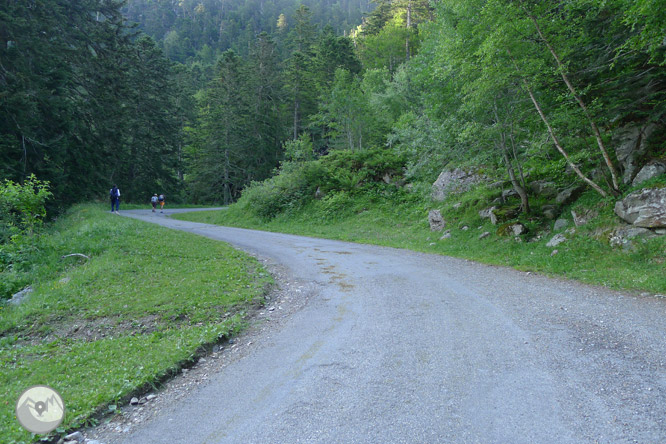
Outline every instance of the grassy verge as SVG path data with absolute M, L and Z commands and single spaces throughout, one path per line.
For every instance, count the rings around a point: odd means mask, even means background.
M 477 211 L 488 205 L 482 190 L 454 197 L 442 203 L 432 203 L 417 193 L 394 192 L 384 196 L 370 195 L 330 195 L 325 199 L 310 202 L 298 209 L 281 213 L 268 221 L 255 216 L 242 200 L 225 211 L 202 212 L 183 214 L 174 217 L 185 220 L 273 231 L 395 247 L 459 257 L 495 265 L 511 266 L 521 270 L 538 272 L 616 288 L 666 293 L 666 280 L 663 275 L 666 259 L 666 236 L 635 242 L 630 249 L 614 248 L 609 245 L 608 235 L 618 221 L 612 210 L 613 201 L 601 201 L 591 194 L 583 196 L 575 205 L 593 208 L 599 215 L 593 222 L 565 233 L 568 241 L 553 248 L 545 246 L 553 235 L 552 222 L 526 217 L 522 221 L 531 232 L 518 238 L 497 235 L 498 228 L 479 216 Z M 427 217 L 429 209 L 440 209 L 451 231 L 451 238 L 440 239 L 441 233 L 430 233 Z M 479 239 L 480 233 L 491 232 L 489 237 Z M 565 208 L 562 214 L 566 216 L 571 208 Z
M 51 232 L 39 241 L 37 259 L 32 273 L 34 292 L 19 306 L 0 305 L 0 388 L 4 402 L 0 404 L 0 443 L 29 442 L 36 439 L 21 428 L 14 417 L 14 404 L 23 390 L 32 385 L 45 384 L 57 389 L 65 400 L 66 416 L 60 431 L 80 426 L 95 414 L 108 409 L 177 370 L 192 358 L 201 346 L 232 335 L 243 326 L 246 310 L 261 302 L 271 278 L 257 261 L 223 243 L 108 214 L 99 206 L 82 206 L 75 209 L 56 223 Z M 67 253 L 81 253 L 91 256 L 90 260 L 75 257 L 60 259 Z

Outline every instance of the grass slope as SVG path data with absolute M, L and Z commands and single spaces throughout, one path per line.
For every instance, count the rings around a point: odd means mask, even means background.
M 84 206 L 76 208 L 56 224 L 51 232 L 40 240 L 38 261 L 34 267 L 34 291 L 21 306 L 0 305 L 0 391 L 5 402 L 0 404 L 0 443 L 30 442 L 35 438 L 21 428 L 14 417 L 14 404 L 22 391 L 32 385 L 45 384 L 57 389 L 65 401 L 66 415 L 61 431 L 79 426 L 94 414 L 108 409 L 177 370 L 194 355 L 200 347 L 235 333 L 242 327 L 246 310 L 261 302 L 271 278 L 256 260 L 222 243 L 109 214 L 99 206 Z M 60 260 L 61 255 L 75 252 L 92 256 L 90 261 L 75 257 Z
M 384 196 L 358 195 L 353 197 L 333 195 L 321 200 L 310 202 L 301 208 L 282 213 L 268 221 L 256 217 L 242 200 L 225 211 L 203 212 L 178 215 L 178 219 L 216 224 L 273 231 L 395 247 L 465 258 L 489 264 L 509 266 L 526 271 L 534 271 L 614 288 L 666 293 L 666 280 L 664 272 L 666 260 L 666 236 L 644 241 L 637 241 L 628 249 L 610 247 L 607 236 L 617 223 L 612 201 L 601 201 L 592 194 L 583 196 L 575 205 L 592 207 L 599 215 L 593 222 L 565 233 L 568 241 L 552 249 L 545 245 L 554 234 L 551 221 L 545 227 L 541 220 L 527 218 L 523 221 L 531 230 L 530 234 L 517 238 L 497 235 L 498 227 L 479 217 L 478 212 L 487 198 L 479 191 L 460 196 L 454 196 L 442 203 L 431 203 L 421 195 L 398 192 Z M 440 240 L 441 234 L 430 232 L 427 217 L 429 209 L 440 209 L 451 231 L 451 238 Z M 480 234 L 489 231 L 491 236 L 479 240 Z

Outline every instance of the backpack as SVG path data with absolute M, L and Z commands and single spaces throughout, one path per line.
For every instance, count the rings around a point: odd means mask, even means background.
M 109 196 L 111 200 L 115 200 L 118 197 L 117 188 L 112 188 L 111 190 L 110 188 Z
M 152 196 L 151 198 L 151 202 L 154 203 L 158 201 L 158 197 L 156 196 Z
M 159 200 L 161 202 L 165 200 L 164 195 L 159 195 L 158 201 Z

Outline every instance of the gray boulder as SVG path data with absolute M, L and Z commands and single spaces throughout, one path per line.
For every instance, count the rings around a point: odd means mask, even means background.
M 615 206 L 615 213 L 621 218 L 627 222 L 639 227 L 650 228 L 662 228 L 666 227 L 666 188 L 648 188 L 631 193 L 622 200 L 617 202 Z
M 496 225 L 498 221 L 495 211 L 497 208 L 494 206 L 487 208 L 479 212 L 479 216 L 483 219 L 489 218 L 492 224 Z
M 8 300 L 7 303 L 13 305 L 20 305 L 27 296 L 30 295 L 33 291 L 32 287 L 29 286 L 14 294 L 11 299 Z
M 638 238 L 647 239 L 652 238 L 658 235 L 646 228 L 629 226 L 627 227 L 622 227 L 617 229 L 612 232 L 609 238 L 609 242 L 612 247 L 622 247 L 629 250 L 633 245 L 631 240 Z
M 528 229 L 524 224 L 520 223 L 515 223 L 510 227 L 514 235 L 515 236 L 519 236 L 524 234 L 528 232 Z
M 625 184 L 631 183 L 638 171 L 640 166 L 638 161 L 648 151 L 647 139 L 658 127 L 651 123 L 643 126 L 630 125 L 620 129 L 614 134 L 612 143 L 616 148 L 616 155 L 624 171 L 623 180 Z
M 570 187 L 566 189 L 559 192 L 556 198 L 556 203 L 560 205 L 565 205 L 572 202 L 581 194 L 584 189 L 584 187 L 580 185 L 575 185 L 577 186 Z
M 566 237 L 562 234 L 557 234 L 545 245 L 548 247 L 554 247 L 566 241 Z
M 561 218 L 556 221 L 553 228 L 554 231 L 559 231 L 567 227 L 569 223 L 570 222 L 566 219 Z
M 647 164 L 641 169 L 633 180 L 632 185 L 635 186 L 640 184 L 646 181 L 662 174 L 666 173 L 666 162 L 657 160 L 655 160 Z
M 559 213 L 559 207 L 555 205 L 545 205 L 541 207 L 541 209 L 546 218 L 552 220 L 556 218 Z
M 467 172 L 458 168 L 451 170 L 446 170 L 442 172 L 432 186 L 431 196 L 434 201 L 443 201 L 451 193 L 457 193 L 469 190 L 472 186 L 481 182 L 482 180 L 481 176 L 474 173 Z
M 512 188 L 513 189 L 503 190 L 501 196 L 504 201 L 505 201 L 510 198 L 514 197 L 518 197 L 519 195 L 516 190 Z
M 558 194 L 557 189 L 555 183 L 548 181 L 544 180 L 540 180 L 529 183 L 529 188 L 533 194 L 540 196 L 550 197 L 554 197 Z
M 443 218 L 441 214 L 440 210 L 430 210 L 428 216 L 431 231 L 442 231 L 446 227 L 446 223 Z

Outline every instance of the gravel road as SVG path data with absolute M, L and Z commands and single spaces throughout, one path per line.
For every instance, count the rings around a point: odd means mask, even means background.
M 307 290 L 309 300 L 276 327 L 255 338 L 244 354 L 221 365 L 203 383 L 170 405 L 163 406 L 152 418 L 115 435 L 103 436 L 108 442 L 131 443 L 575 443 L 666 443 L 666 300 L 659 297 L 616 292 L 499 267 L 492 267 L 457 259 L 388 248 L 179 221 L 146 211 L 123 211 L 124 215 L 227 242 L 285 268 L 290 279 L 303 283 L 296 292 Z

